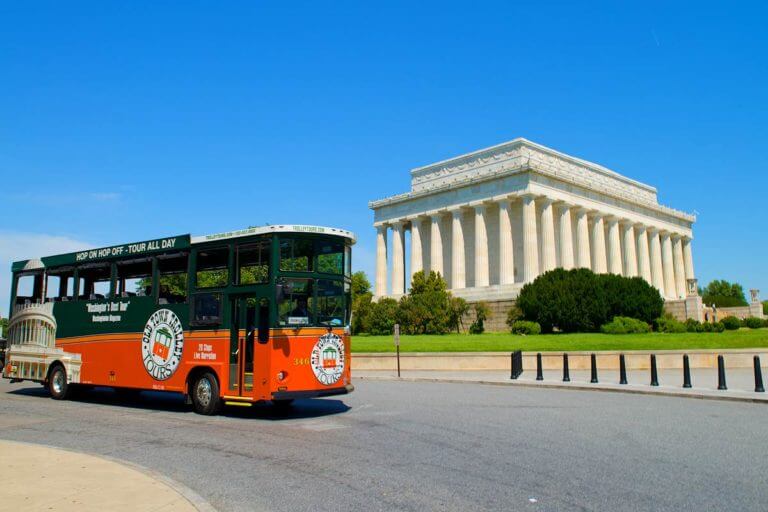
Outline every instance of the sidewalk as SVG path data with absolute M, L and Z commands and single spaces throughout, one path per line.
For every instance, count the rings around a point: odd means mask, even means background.
M 32 444 L 0 441 L 0 500 L 3 509 L 33 511 L 118 511 L 193 512 L 201 510 L 213 510 L 209 505 L 191 491 L 168 479 L 143 468 L 134 467 L 103 458 L 70 451 Z
M 570 372 L 571 382 L 563 382 L 561 371 L 547 370 L 543 372 L 544 381 L 535 381 L 536 371 L 526 370 L 517 380 L 511 380 L 509 371 L 424 371 L 414 370 L 402 371 L 400 380 L 411 381 L 469 383 L 516 386 L 540 387 L 581 390 L 622 392 L 627 393 L 654 394 L 664 396 L 680 396 L 694 398 L 756 402 L 768 404 L 768 393 L 754 393 L 754 373 L 747 369 L 734 369 L 727 372 L 726 377 L 727 390 L 717 390 L 717 369 L 691 369 L 691 377 L 693 388 L 682 388 L 683 375 L 681 370 L 659 370 L 658 374 L 659 386 L 650 386 L 650 370 L 635 370 L 627 372 L 628 385 L 619 385 L 619 371 L 603 370 L 598 372 L 598 384 L 590 384 L 590 371 L 578 370 Z M 387 370 L 383 371 L 353 371 L 353 378 L 377 380 L 398 380 L 396 371 Z

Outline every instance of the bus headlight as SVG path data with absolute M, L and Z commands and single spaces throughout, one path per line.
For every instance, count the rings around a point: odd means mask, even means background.
M 278 381 L 282 381 L 285 379 L 286 375 L 287 374 L 283 371 L 279 371 L 277 375 L 277 379 Z

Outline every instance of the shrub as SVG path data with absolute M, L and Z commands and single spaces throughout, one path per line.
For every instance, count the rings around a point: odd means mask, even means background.
M 725 329 L 725 325 L 720 321 L 719 321 L 712 324 L 711 323 L 713 332 L 722 333 Z
M 714 331 L 713 326 L 713 324 L 708 322 L 705 322 L 701 324 L 702 330 L 701 332 L 712 332 Z
M 368 324 L 370 333 L 374 335 L 391 335 L 397 318 L 398 310 L 398 302 L 390 298 L 381 298 L 376 302 L 372 303 L 370 311 L 368 315 Z
M 735 330 L 739 329 L 741 325 L 741 321 L 737 317 L 733 316 L 725 316 L 721 321 L 724 326 L 725 330 Z
M 685 324 L 677 320 L 669 314 L 654 320 L 654 330 L 663 333 L 681 333 L 686 332 L 687 328 Z
M 490 314 L 490 309 L 486 302 L 481 301 L 474 305 L 475 315 L 476 319 L 470 326 L 469 330 L 470 334 L 482 334 L 484 331 L 484 322 Z
M 765 324 L 763 319 L 755 317 L 750 317 L 743 320 L 743 325 L 751 329 L 757 329 L 762 328 Z
M 536 335 L 541 333 L 541 326 L 536 322 L 527 321 L 523 320 L 519 320 L 511 323 L 511 333 L 519 335 Z
M 469 306 L 463 298 L 455 297 L 451 296 L 449 300 L 449 316 L 448 323 L 451 330 L 455 330 L 459 334 L 462 327 L 462 318 L 469 311 Z
M 707 328 L 706 326 L 711 324 L 703 324 L 695 319 L 689 318 L 685 322 L 687 332 L 706 332 Z M 711 332 L 711 327 L 709 329 Z
M 649 325 L 643 321 L 628 317 L 616 316 L 612 321 L 601 326 L 601 332 L 608 334 L 619 334 L 642 333 L 646 333 L 650 331 Z
M 564 332 L 595 332 L 615 316 L 623 316 L 638 319 L 648 323 L 662 314 L 663 301 L 658 291 L 641 278 L 627 278 L 622 276 L 607 274 L 597 275 L 587 269 L 566 270 L 559 268 L 540 275 L 534 281 L 523 286 L 516 303 L 522 313 L 524 320 L 539 322 L 543 332 L 551 332 L 556 328 Z

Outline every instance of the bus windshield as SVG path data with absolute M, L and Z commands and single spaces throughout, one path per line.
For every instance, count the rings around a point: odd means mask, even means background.
M 290 278 L 279 278 L 276 288 L 277 298 L 278 320 L 279 326 L 308 326 L 312 325 L 333 326 L 344 326 L 348 320 L 349 285 L 342 280 L 322 279 Z

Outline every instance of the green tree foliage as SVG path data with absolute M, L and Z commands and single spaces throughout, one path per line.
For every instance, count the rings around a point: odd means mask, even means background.
M 451 328 L 450 322 L 451 296 L 447 291 L 447 285 L 438 273 L 431 271 L 427 274 L 421 271 L 414 274 L 412 278 L 409 293 L 400 300 L 397 318 L 403 332 L 409 334 L 446 334 Z
M 663 300 L 656 289 L 639 277 L 629 278 L 611 274 L 595 274 L 587 269 L 566 270 L 559 268 L 541 275 L 533 282 L 525 285 L 518 296 L 517 305 L 525 320 L 539 322 L 543 333 L 552 332 L 555 328 L 564 332 L 594 332 L 617 316 L 630 317 L 649 323 L 661 315 L 663 308 Z
M 537 335 L 541 333 L 541 326 L 537 322 L 533 322 L 524 320 L 514 320 L 510 325 L 511 333 L 518 335 Z
M 463 325 L 462 320 L 464 316 L 469 310 L 469 306 L 465 299 L 451 296 L 448 315 L 448 322 L 450 330 L 460 334 Z
M 359 271 L 352 274 L 351 279 L 352 320 L 352 333 L 357 334 L 363 332 L 370 332 L 370 317 L 373 306 L 371 288 L 370 282 L 364 272 Z
M 371 335 L 389 335 L 393 334 L 394 325 L 398 314 L 398 302 L 390 298 L 382 298 L 372 304 L 368 319 L 368 329 Z
M 490 309 L 487 303 L 483 301 L 474 304 L 475 320 L 470 326 L 469 330 L 470 334 L 482 334 L 484 331 L 484 322 L 490 314 Z
M 726 330 L 738 330 L 741 326 L 741 320 L 734 316 L 727 316 L 721 320 Z
M 763 313 L 764 315 L 768 315 L 768 300 L 762 302 L 763 309 Z
M 709 305 L 713 304 L 718 307 L 726 307 L 747 306 L 748 304 L 745 298 L 743 287 L 737 283 L 733 283 L 723 280 L 714 280 L 707 285 L 701 292 L 703 303 Z
M 0 336 L 0 338 L 7 338 L 8 336 L 8 319 L 6 318 L 0 318 L 0 328 L 2 329 L 2 333 Z

